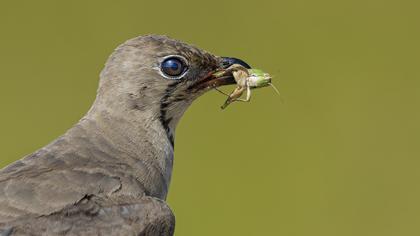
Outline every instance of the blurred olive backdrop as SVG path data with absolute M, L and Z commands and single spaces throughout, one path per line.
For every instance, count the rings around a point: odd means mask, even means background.
M 211 92 L 197 100 L 184 116 L 177 129 L 174 176 L 168 201 L 177 216 L 176 235 L 316 235 L 325 236 L 420 235 L 420 67 L 420 21 L 418 1 L 329 0 L 241 1 L 105 1 L 101 0 L 45 1 L 2 1 L 0 5 L 0 146 L 0 166 L 5 165 L 43 146 L 63 133 L 83 116 L 94 99 L 99 73 L 107 57 L 117 45 L 130 38 L 149 33 L 164 34 L 191 43 L 216 54 L 238 57 L 274 75 L 276 85 L 281 91 L 284 102 L 270 89 L 257 90 L 250 104 L 237 103 L 222 112 L 219 107 L 225 98 L 216 92 Z

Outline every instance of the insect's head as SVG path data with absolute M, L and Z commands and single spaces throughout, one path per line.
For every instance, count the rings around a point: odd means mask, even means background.
M 261 70 L 257 69 L 250 69 L 248 70 L 249 74 L 249 86 L 256 88 L 270 86 L 271 82 L 271 78 L 270 74 L 266 73 Z

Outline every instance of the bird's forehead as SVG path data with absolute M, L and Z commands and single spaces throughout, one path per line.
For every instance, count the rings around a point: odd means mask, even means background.
M 154 35 L 143 36 L 137 37 L 127 41 L 124 45 L 135 47 L 142 50 L 144 52 L 148 51 L 148 52 L 156 57 L 161 58 L 165 57 L 169 55 L 178 55 L 182 56 L 186 58 L 191 62 L 211 62 L 219 59 L 217 57 L 196 47 L 180 41 L 170 38 L 166 36 Z

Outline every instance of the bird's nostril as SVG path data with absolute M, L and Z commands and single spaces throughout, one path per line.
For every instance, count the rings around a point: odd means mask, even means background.
M 251 69 L 251 66 L 247 64 L 247 63 L 240 59 L 231 57 L 222 57 L 222 68 L 226 69 L 227 68 L 232 65 L 237 64 L 241 65 L 246 68 L 249 69 Z

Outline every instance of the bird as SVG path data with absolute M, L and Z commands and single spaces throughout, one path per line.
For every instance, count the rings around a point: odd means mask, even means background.
M 160 35 L 145 35 L 130 39 L 120 45 L 112 52 L 100 74 L 99 85 L 95 101 L 87 113 L 63 135 L 37 151 L 11 164 L 0 170 L 0 236 L 29 235 L 125 235 L 162 236 L 173 235 L 175 228 L 175 217 L 166 200 L 170 184 L 174 158 L 174 144 L 176 127 L 183 114 L 195 99 L 214 88 L 236 83 L 231 74 L 219 77 L 212 76 L 213 72 L 223 70 L 234 64 L 239 64 L 247 68 L 252 68 L 245 62 L 237 58 L 217 56 L 196 47 L 172 38 Z

